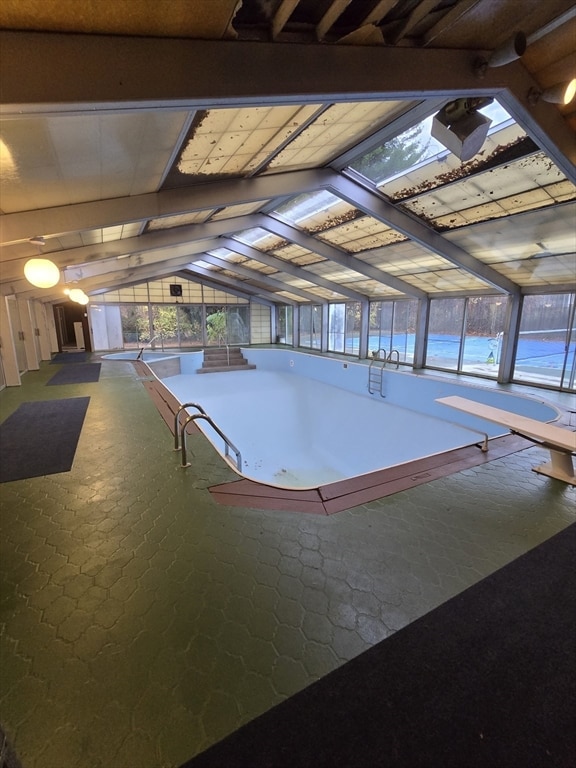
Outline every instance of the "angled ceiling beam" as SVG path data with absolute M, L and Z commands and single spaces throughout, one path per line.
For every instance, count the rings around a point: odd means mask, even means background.
M 408 282 L 389 274 L 365 262 L 360 259 L 316 238 L 269 215 L 260 215 L 255 217 L 256 225 L 279 236 L 346 268 L 356 272 L 415 298 L 426 298 L 426 292 L 409 284 Z
M 233 288 L 237 290 L 252 295 L 255 299 L 258 295 L 269 299 L 273 303 L 289 304 L 295 307 L 299 302 L 260 289 L 249 285 L 244 282 L 210 270 L 193 263 L 186 265 L 186 270 L 192 273 L 208 279 L 215 283 L 215 287 L 219 286 L 219 289 Z
M 63 234 L 108 226 L 116 226 L 128 223 L 258 201 L 280 196 L 284 197 L 316 190 L 324 185 L 323 180 L 326 172 L 322 169 L 262 176 L 248 179 L 238 179 L 202 184 L 192 187 L 173 189 L 148 194 L 131 196 L 8 214 L 0 217 L 0 243 L 5 244 L 27 240 L 32 236 L 29 232 L 40 233 L 47 238 Z M 159 235 L 156 231 L 142 236 Z
M 395 45 L 404 37 L 427 15 L 439 4 L 434 0 L 421 0 L 408 14 L 399 24 L 391 24 L 393 31 L 389 34 L 384 30 L 385 39 L 388 44 Z
M 65 281 L 61 281 L 51 289 L 44 289 L 34 294 L 33 298 L 43 302 L 58 301 L 66 300 L 64 288 L 80 288 L 90 295 L 96 292 L 103 292 L 116 290 L 127 285 L 132 285 L 151 279 L 169 276 L 189 261 L 189 257 L 182 257 L 174 260 L 148 264 L 138 267 L 131 267 L 127 265 L 118 271 L 84 279 Z M 30 298 L 30 284 L 24 279 L 11 285 L 14 293 Z
M 287 291 L 308 301 L 317 304 L 327 303 L 326 299 L 320 297 L 308 291 L 286 284 L 281 281 L 252 269 L 247 268 L 237 264 L 223 260 L 210 254 L 206 254 L 197 260 L 212 264 L 227 271 L 233 272 L 247 279 L 269 287 L 277 291 Z
M 244 290 L 234 288 L 229 285 L 224 286 L 216 281 L 205 278 L 192 273 L 187 269 L 174 273 L 174 276 L 217 290 L 225 292 L 245 300 L 253 300 L 268 306 L 274 306 L 276 299 L 272 300 L 264 297 L 261 291 L 257 294 Z M 270 293 L 266 295 L 272 296 Z
M 168 260 L 187 258 L 192 254 L 199 253 L 217 246 L 217 238 L 182 243 L 174 247 L 147 251 L 120 249 L 123 256 L 109 257 L 104 257 L 98 260 L 92 259 L 86 262 L 70 259 L 68 250 L 47 253 L 43 254 L 57 265 L 64 274 L 67 281 L 83 279 L 120 271 L 130 268 L 136 268 Z M 0 272 L 0 283 L 7 282 L 20 278 L 23 273 L 23 266 L 26 259 L 3 263 Z M 84 249 L 73 249 L 77 251 Z
M 3 115 L 43 111 L 57 112 L 126 109 L 201 109 L 269 103 L 317 103 L 325 101 L 348 101 L 352 98 L 377 99 L 384 95 L 396 99 L 422 98 L 424 93 L 463 97 L 504 87 L 501 76 L 491 74 L 482 84 L 475 78 L 472 67 L 480 52 L 463 50 L 341 46 L 314 46 L 296 43 L 224 41 L 127 36 L 48 33 L 2 30 L 0 34 L 0 61 L 3 73 Z M 299 77 L 287 77 L 287 72 L 297 72 Z
M 246 284 L 224 276 L 216 278 L 217 273 L 204 269 L 202 274 L 196 274 L 195 265 L 186 264 L 183 269 L 172 269 L 165 272 L 161 271 L 156 274 L 151 272 L 149 274 L 143 273 L 135 278 L 125 280 L 121 285 L 101 287 L 90 292 L 91 299 L 97 299 L 98 295 L 111 291 L 138 285 L 149 280 L 155 280 L 175 276 L 199 283 L 211 288 L 229 293 L 243 299 L 259 301 L 268 305 L 278 302 L 278 298 L 261 290 L 253 289 L 249 290 L 245 289 Z M 297 303 L 281 298 L 282 303 Z M 194 275 L 190 272 L 193 267 Z
M 316 36 L 319 41 L 323 40 L 326 34 L 337 20 L 342 14 L 351 1 L 352 0 L 333 0 L 316 26 Z
M 475 258 L 458 246 L 444 238 L 437 232 L 417 218 L 401 210 L 390 202 L 347 178 L 335 174 L 330 188 L 334 193 L 367 214 L 389 225 L 426 249 L 440 256 L 456 266 L 465 270 L 503 292 L 515 295 L 520 294 L 520 287 L 488 265 Z
M 378 24 L 397 3 L 397 0 L 379 0 L 373 8 L 363 19 L 358 25 L 360 27 L 367 24 Z
M 519 61 L 497 68 L 488 68 L 483 78 L 478 78 L 475 64 L 482 51 L 384 46 L 316 45 L 137 37 L 0 31 L 0 67 L 2 71 L 2 112 L 4 118 L 34 113 L 156 109 L 204 109 L 246 105 L 334 102 L 383 99 L 412 100 L 445 95 L 447 101 L 462 97 L 488 96 L 508 98 L 512 115 L 517 119 L 526 112 L 526 119 L 541 138 L 543 148 L 556 159 L 564 155 L 563 169 L 576 164 L 576 148 L 569 125 L 555 106 L 540 102 L 531 112 L 527 101 L 529 88 L 539 86 Z M 396 2 L 384 0 L 376 5 L 379 16 Z M 287 77 L 286 72 L 298 72 L 298 77 Z
M 275 40 L 282 31 L 300 0 L 281 0 L 280 5 L 277 10 L 272 21 L 271 34 L 273 40 Z
M 189 255 L 176 259 L 150 263 L 140 266 L 133 267 L 128 265 L 120 271 L 68 282 L 67 287 L 79 287 L 88 294 L 92 291 L 104 288 L 109 291 L 118 289 L 128 283 L 133 284 L 150 279 L 155 279 L 171 275 L 176 270 L 182 269 L 191 260 Z
M 348 297 L 354 301 L 368 301 L 368 296 L 317 275 L 309 270 L 265 253 L 232 238 L 221 238 L 221 246 L 231 251 L 260 262 L 292 276 L 323 287 L 339 295 Z
M 43 256 L 52 260 L 62 269 L 80 267 L 88 274 L 99 274 L 101 270 L 100 261 L 112 265 L 114 259 L 133 258 L 140 258 L 144 261 L 157 260 L 164 258 L 175 258 L 186 253 L 194 253 L 217 246 L 211 238 L 250 227 L 250 215 L 200 224 L 182 226 L 164 230 L 157 230 L 138 236 L 60 250 L 43 250 Z M 0 273 L 0 283 L 22 275 L 24 263 L 38 254 L 31 251 L 26 255 L 18 258 L 10 258 L 11 247 L 4 247 L 2 255 L 4 259 Z M 150 250 L 155 252 L 149 256 Z M 89 272 L 92 264 L 93 271 Z

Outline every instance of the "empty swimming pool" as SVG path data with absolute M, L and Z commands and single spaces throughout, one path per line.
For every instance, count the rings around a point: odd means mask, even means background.
M 286 350 L 261 350 L 243 349 L 246 358 L 258 369 L 198 375 L 203 353 L 190 353 L 179 356 L 180 373 L 163 377 L 162 382 L 180 403 L 198 403 L 241 452 L 241 475 L 257 482 L 281 488 L 313 488 L 483 442 L 485 434 L 492 438 L 508 433 L 502 427 L 462 413 L 456 413 L 434 401 L 439 397 L 458 394 L 543 421 L 555 420 L 559 414 L 554 407 L 539 400 L 477 387 L 467 387 L 447 380 L 419 377 L 413 373 L 384 369 L 382 389 L 371 395 L 368 389 L 368 366 Z M 219 452 L 224 453 L 224 442 L 206 421 L 197 421 L 198 427 Z

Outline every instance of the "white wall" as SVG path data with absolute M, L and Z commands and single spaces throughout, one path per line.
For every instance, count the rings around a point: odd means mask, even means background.
M 19 368 L 13 336 L 12 324 L 8 308 L 9 297 L 3 296 L 0 302 L 0 351 L 6 384 L 8 386 L 19 386 L 21 383 Z

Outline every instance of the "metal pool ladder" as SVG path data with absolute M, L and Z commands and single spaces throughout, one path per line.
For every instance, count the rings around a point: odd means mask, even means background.
M 380 348 L 374 353 L 369 366 L 368 389 L 370 394 L 374 394 L 377 390 L 381 397 L 385 397 L 383 390 L 383 372 L 387 359 L 387 354 L 385 348 Z M 375 367 L 375 363 L 380 363 L 380 367 Z M 382 357 L 379 353 L 383 353 Z
M 186 430 L 189 423 L 201 419 L 206 420 L 225 443 L 225 459 L 231 463 L 230 450 L 234 452 L 236 459 L 236 467 L 240 473 L 242 470 L 242 458 L 240 452 L 199 404 L 195 403 L 187 403 L 180 406 L 176 412 L 174 424 L 175 450 L 181 450 L 181 466 L 184 468 L 191 466 L 187 459 L 186 434 Z M 200 412 L 188 416 L 180 428 L 180 442 L 179 439 L 179 416 L 182 411 L 188 407 L 195 408 Z
M 396 369 L 399 369 L 399 351 L 393 348 L 388 355 L 385 348 L 380 348 L 374 353 L 369 366 L 368 389 L 371 395 L 378 391 L 381 397 L 385 397 L 383 390 L 383 372 L 387 363 L 396 362 Z M 375 363 L 381 363 L 380 367 L 375 367 Z

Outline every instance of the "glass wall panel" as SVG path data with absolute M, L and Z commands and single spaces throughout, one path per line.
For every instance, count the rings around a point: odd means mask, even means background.
M 321 330 L 322 328 L 321 305 L 316 305 L 305 304 L 300 306 L 299 321 L 299 346 L 317 349 L 321 349 Z
M 514 380 L 524 381 L 574 389 L 574 375 L 573 371 L 576 339 L 574 333 L 574 293 L 529 295 L 524 298 L 515 363 Z
M 370 326 L 368 347 L 370 352 L 375 353 L 382 348 L 388 355 L 393 349 L 398 351 L 399 361 L 405 363 L 413 363 L 416 321 L 418 305 L 417 300 L 407 300 L 403 301 L 378 301 L 370 303 Z
M 311 328 L 312 348 L 320 350 L 321 348 L 322 315 L 322 308 L 319 304 L 312 307 L 312 324 Z
M 358 355 L 359 353 L 361 326 L 361 306 L 360 302 L 350 302 L 346 304 L 345 331 L 345 353 Z
M 391 348 L 397 350 L 399 355 L 399 362 L 412 363 L 414 358 L 415 333 L 418 307 L 418 300 L 408 300 L 406 301 L 394 301 L 394 306 Z
M 496 377 L 498 372 L 498 365 L 500 360 L 501 344 L 506 314 L 507 299 L 503 296 L 480 296 L 468 298 L 466 308 L 466 324 L 463 355 L 461 370 L 465 372 L 476 373 Z
M 328 340 L 328 351 L 344 353 L 344 345 L 346 322 L 346 305 L 342 303 L 329 304 L 329 317 Z
M 428 336 L 426 362 L 427 366 L 451 370 L 457 370 L 459 366 L 463 329 L 465 298 L 449 298 L 447 299 L 432 299 L 430 303 L 429 329 Z
M 277 343 L 289 344 L 293 343 L 293 306 L 284 305 L 276 307 L 277 340 Z
M 299 336 L 298 345 L 304 347 L 312 347 L 311 332 L 311 325 L 312 305 L 301 305 L 299 313 Z
M 227 344 L 249 344 L 250 340 L 250 332 L 249 309 L 248 305 L 243 306 L 227 307 Z
M 369 338 L 368 343 L 369 353 L 375 354 L 379 350 L 384 349 L 387 355 L 391 347 L 392 322 L 393 316 L 394 302 L 375 301 L 370 304 Z
M 188 347 L 203 346 L 202 321 L 202 307 L 197 305 L 178 305 L 177 310 L 178 338 L 179 346 L 184 347 Z
M 206 306 L 206 323 L 207 343 L 213 345 L 229 345 L 249 344 L 250 336 L 249 305 L 241 306 L 237 305 L 232 307 L 220 306 Z
M 329 305 L 328 350 L 329 351 L 358 355 L 359 351 L 359 347 L 361 327 L 361 304 L 358 302 L 349 302 L 345 303 L 335 303 Z
M 122 305 L 120 309 L 123 342 L 124 348 L 135 348 L 148 343 L 151 338 L 151 332 L 147 305 Z
M 163 350 L 166 347 L 175 347 L 179 346 L 177 310 L 177 305 L 152 305 L 152 319 L 154 339 L 156 347 L 160 346 Z

